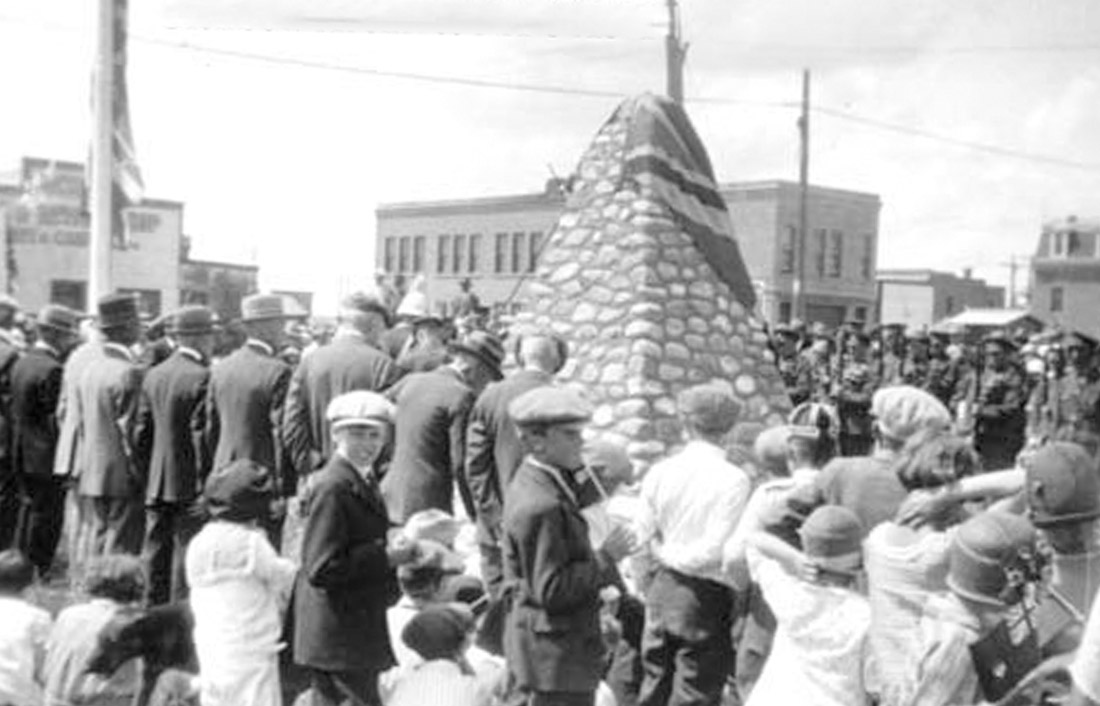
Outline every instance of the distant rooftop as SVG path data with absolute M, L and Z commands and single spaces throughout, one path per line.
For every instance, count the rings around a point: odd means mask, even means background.
M 942 322 L 952 326 L 980 326 L 999 327 L 1011 325 L 1024 318 L 1033 318 L 1027 309 L 1003 309 L 975 308 L 966 310 Z

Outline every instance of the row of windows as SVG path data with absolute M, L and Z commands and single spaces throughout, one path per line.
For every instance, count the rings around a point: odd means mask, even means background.
M 1086 233 L 1071 230 L 1067 231 L 1057 231 L 1051 234 L 1051 242 L 1050 247 L 1051 257 L 1100 257 L 1100 234 L 1094 233 Z
M 844 274 L 844 233 L 839 230 L 816 229 L 812 239 L 806 244 L 807 252 L 807 262 L 813 262 L 813 271 L 819 278 L 841 278 Z M 798 229 L 794 226 L 787 226 L 781 254 L 781 274 L 794 274 L 796 263 L 796 248 Z M 862 249 L 859 265 L 859 277 L 865 281 L 870 281 L 874 273 L 874 264 L 873 260 L 874 240 L 872 235 L 862 235 Z M 811 250 L 814 258 L 810 261 Z
M 435 236 L 392 236 L 384 239 L 383 256 L 385 271 L 392 273 L 411 274 L 427 272 L 430 268 L 435 274 L 475 274 L 487 272 L 486 267 L 491 264 L 491 272 L 498 274 L 514 274 L 533 271 L 543 244 L 543 234 L 539 232 L 501 232 L 494 235 L 491 263 L 484 261 L 482 234 L 443 234 Z M 434 261 L 430 266 L 426 259 L 426 249 L 429 237 L 434 240 Z

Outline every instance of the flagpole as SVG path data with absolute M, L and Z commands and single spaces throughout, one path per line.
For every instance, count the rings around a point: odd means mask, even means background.
M 100 297 L 113 291 L 111 282 L 113 170 L 114 103 L 116 8 L 115 0 L 98 0 L 96 57 L 93 84 L 93 126 L 92 147 L 89 250 L 89 274 L 86 307 L 91 312 Z

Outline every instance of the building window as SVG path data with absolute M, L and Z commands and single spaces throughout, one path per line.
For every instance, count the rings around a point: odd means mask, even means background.
M 400 237 L 398 245 L 398 272 L 403 273 L 409 272 L 410 258 L 410 238 L 406 237 Z
M 527 271 L 534 272 L 537 266 L 538 259 L 542 245 L 543 234 L 540 232 L 531 232 L 529 238 L 529 261 Z
M 521 273 L 524 269 L 524 261 L 526 233 L 520 232 L 512 233 L 511 273 Z
M 950 315 L 955 312 L 955 300 L 953 296 L 947 296 L 945 302 L 945 314 Z
M 457 234 L 453 236 L 453 252 L 452 271 L 457 274 L 464 271 L 466 259 L 466 235 Z
M 390 237 L 384 238 L 384 267 L 387 273 L 394 273 L 396 264 L 396 238 Z
M 469 234 L 468 261 L 468 272 L 475 273 L 479 271 L 480 265 L 481 234 Z
M 863 236 L 863 251 L 861 261 L 861 276 L 864 281 L 870 281 L 873 275 L 874 239 L 872 235 L 867 234 Z
M 797 228 L 793 226 L 786 226 L 785 233 L 785 238 L 782 245 L 781 260 L 781 265 L 780 270 L 781 274 L 790 274 L 794 273 L 795 265 Z
M 441 274 L 446 273 L 448 270 L 450 244 L 450 237 L 447 235 L 439 235 L 437 244 L 436 273 Z
M 70 280 L 53 280 L 50 284 L 50 299 L 52 303 L 60 304 L 79 311 L 85 311 L 87 307 L 87 282 Z
M 1059 231 L 1052 234 L 1051 243 L 1051 254 L 1055 257 L 1064 257 L 1066 254 L 1066 246 L 1065 233 L 1060 231 Z
M 829 276 L 833 278 L 841 278 L 843 270 L 843 232 L 834 229 L 831 233 L 831 248 L 829 262 Z
M 1059 312 L 1063 311 L 1064 303 L 1064 291 L 1062 287 L 1053 287 L 1050 291 L 1050 312 Z
M 418 273 L 425 271 L 425 262 L 424 258 L 425 252 L 425 240 L 424 236 L 415 236 L 413 239 L 412 262 L 412 271 Z
M 867 308 L 863 306 L 855 307 L 855 312 L 854 317 L 856 320 L 865 322 L 867 319 Z
M 1067 255 L 1071 257 L 1083 253 L 1083 240 L 1080 233 L 1076 231 L 1068 231 L 1066 235 L 1066 247 Z
M 825 270 L 826 256 L 828 244 L 828 233 L 824 228 L 815 230 L 817 247 L 815 255 L 815 269 L 816 273 L 819 278 L 824 278 L 825 274 Z
M 507 253 L 509 241 L 509 233 L 495 233 L 494 256 L 494 272 L 499 274 L 505 272 L 506 264 L 508 257 Z
M 778 313 L 780 322 L 787 323 L 790 321 L 792 313 L 792 306 L 790 302 L 786 301 L 781 301 L 779 305 Z

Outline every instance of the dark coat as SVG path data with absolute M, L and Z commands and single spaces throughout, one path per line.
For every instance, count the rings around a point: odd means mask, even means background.
M 11 380 L 11 372 L 21 355 L 18 349 L 5 340 L 0 342 L 0 472 L 7 473 L 12 469 L 11 458 L 14 420 L 12 419 Z
M 615 581 L 614 565 L 604 560 L 591 548 L 587 525 L 574 498 L 550 471 L 528 459 L 521 465 L 506 492 L 503 526 L 503 548 L 506 591 L 511 590 L 512 607 L 506 621 L 504 643 L 506 660 L 520 685 L 536 691 L 594 692 L 602 675 L 605 653 L 599 621 L 600 588 Z
M 387 608 L 397 601 L 399 593 L 394 569 L 389 565 L 386 550 L 389 522 L 377 484 L 366 482 L 356 469 L 342 457 L 334 457 L 316 477 L 307 501 L 308 511 L 302 547 L 302 561 L 295 592 L 294 658 L 297 664 L 327 671 L 375 669 L 384 670 L 395 663 L 391 649 L 386 617 Z
M 292 368 L 260 346 L 247 343 L 212 368 L 207 397 L 204 442 L 208 448 L 214 448 L 212 470 L 218 469 L 237 459 L 250 459 L 274 472 L 282 480 L 284 495 L 296 492 L 296 480 L 286 469 L 284 445 L 281 434 L 282 413 Z
M 549 374 L 532 370 L 521 370 L 504 380 L 489 384 L 475 401 L 468 420 L 466 443 L 465 475 L 476 510 L 480 541 L 494 543 L 498 540 L 502 516 L 504 492 L 522 461 L 524 452 L 508 412 L 508 405 L 520 395 L 532 389 L 552 384 L 553 380 Z
M 13 436 L 13 466 L 16 474 L 36 476 L 51 476 L 59 433 L 56 415 L 63 379 L 63 366 L 55 352 L 49 349 L 37 346 L 31 349 L 14 364 L 11 373 Z
M 117 346 L 106 344 L 100 349 L 100 355 L 86 365 L 77 384 L 77 397 L 81 442 L 81 470 L 79 491 L 82 496 L 110 498 L 138 498 L 143 492 L 143 479 L 133 448 L 134 431 L 142 379 L 142 368 Z
M 380 391 L 392 385 L 398 376 L 398 371 L 390 357 L 356 336 L 342 335 L 336 337 L 333 342 L 316 350 L 304 359 L 293 375 L 287 397 L 284 421 L 284 435 L 290 452 L 293 465 L 299 474 L 305 475 L 323 466 L 332 453 L 330 431 L 325 416 L 329 402 L 341 394 L 355 390 Z
M 388 394 L 396 406 L 394 452 L 392 462 L 382 482 L 382 492 L 391 517 L 396 524 L 404 524 L 413 513 L 434 507 L 452 513 L 455 482 L 462 479 L 465 450 L 466 423 L 474 398 L 473 391 L 452 367 L 444 367 L 428 373 L 416 373 L 402 379 Z M 465 486 L 461 485 L 464 503 L 468 497 Z M 472 515 L 473 509 L 467 506 L 467 512 Z
M 205 404 L 210 374 L 205 362 L 197 359 L 191 351 L 177 349 L 165 360 L 148 372 L 143 383 L 139 406 L 136 434 L 136 447 L 141 465 L 146 473 L 146 500 L 147 504 L 164 503 L 190 503 L 196 498 L 209 471 L 212 460 L 202 439 L 205 423 Z

